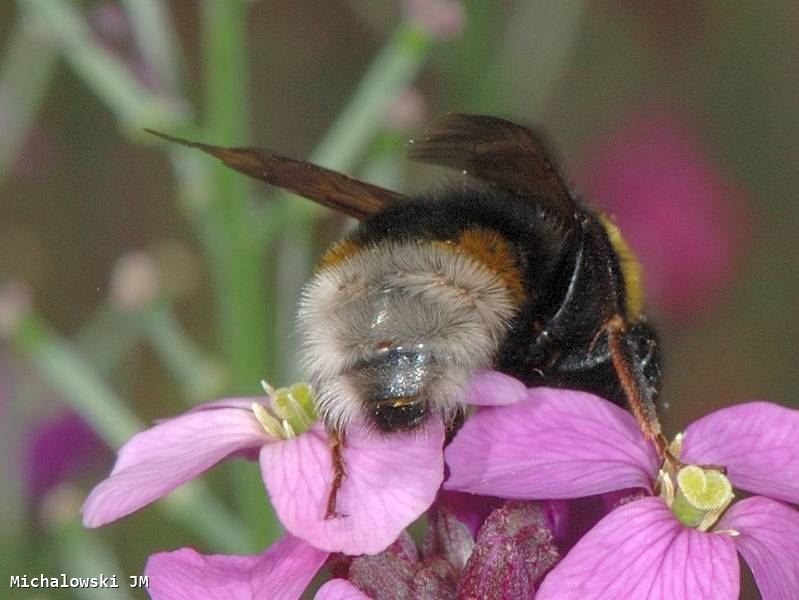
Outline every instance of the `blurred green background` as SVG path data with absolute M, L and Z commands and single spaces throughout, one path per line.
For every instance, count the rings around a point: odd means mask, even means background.
M 409 0 L 113 1 L 22 0 L 0 4 L 0 388 L 0 503 L 0 589 L 6 589 L 9 574 L 140 574 L 148 553 L 191 544 L 205 552 L 256 552 L 279 534 L 265 502 L 257 467 L 240 461 L 221 465 L 188 491 L 97 532 L 81 530 L 76 510 L 91 486 L 106 475 L 114 460 L 111 450 L 144 424 L 218 397 L 259 393 L 261 379 L 285 386 L 301 377 L 294 360 L 293 313 L 298 293 L 318 254 L 348 226 L 342 218 L 229 173 L 202 155 L 165 145 L 140 131 L 148 127 L 216 144 L 265 146 L 410 193 L 458 179 L 456 175 L 404 163 L 404 144 L 433 116 L 453 110 L 489 113 L 546 128 L 579 190 L 614 216 L 641 257 L 650 297 L 648 313 L 659 324 L 665 352 L 664 423 L 670 434 L 716 407 L 758 398 L 796 406 L 799 379 L 795 351 L 799 339 L 796 223 L 799 218 L 799 79 L 795 65 L 799 43 L 799 12 L 794 2 L 591 2 Z M 13 590 L 13 598 L 113 597 L 106 591 Z

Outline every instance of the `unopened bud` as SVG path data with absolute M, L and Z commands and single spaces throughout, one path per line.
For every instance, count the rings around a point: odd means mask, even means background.
M 0 289 L 0 335 L 6 336 L 12 335 L 24 317 L 28 314 L 31 309 L 31 301 L 29 289 L 24 284 L 17 282 L 9 282 Z
M 82 504 L 84 499 L 84 495 L 76 486 L 69 484 L 64 484 L 55 488 L 44 496 L 40 510 L 42 521 L 46 524 L 52 527 L 57 527 L 66 523 L 78 521 Z
M 396 96 L 389 106 L 386 112 L 386 125 L 391 129 L 400 132 L 404 132 L 416 129 L 420 126 L 424 119 L 427 112 L 427 104 L 424 96 L 417 88 L 409 88 Z
M 134 251 L 122 256 L 116 263 L 111 276 L 111 298 L 121 310 L 130 311 L 139 310 L 145 307 L 155 299 L 160 289 L 160 276 L 158 266 L 151 255 L 142 251 Z
M 461 3 L 456 0 L 405 0 L 404 5 L 407 18 L 420 26 L 429 36 L 438 41 L 446 41 L 460 34 L 465 24 L 465 12 Z
M 196 293 L 202 285 L 202 266 L 195 250 L 186 244 L 176 240 L 167 240 L 158 244 L 154 249 L 154 255 L 158 265 L 161 278 L 161 283 L 164 293 L 175 298 L 183 298 Z

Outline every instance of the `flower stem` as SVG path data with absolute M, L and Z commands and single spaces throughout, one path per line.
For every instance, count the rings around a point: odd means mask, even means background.
M 157 128 L 161 125 L 184 121 L 187 116 L 186 106 L 173 97 L 155 94 L 138 82 L 124 64 L 95 41 L 90 29 L 74 5 L 62 0 L 28 0 L 17 3 L 27 16 L 35 21 L 60 48 L 67 62 L 84 81 L 114 112 L 122 125 L 130 129 L 138 130 L 145 126 Z
M 103 382 L 83 359 L 71 343 L 58 337 L 36 314 L 30 310 L 18 316 L 5 332 L 11 344 L 24 354 L 41 375 L 94 429 L 110 446 L 117 448 L 138 431 L 144 429 L 144 425 L 127 407 L 126 403 L 108 386 Z M 209 492 L 207 487 L 196 481 L 183 487 L 158 504 L 171 516 L 195 532 L 216 548 L 237 552 L 253 550 L 253 541 L 241 522 L 232 515 Z
M 266 244 L 255 226 L 255 210 L 252 203 L 251 184 L 248 179 L 207 158 L 212 192 L 207 203 L 203 239 L 211 270 L 219 331 L 233 390 L 238 394 L 259 391 L 259 382 L 270 375 L 272 358 L 269 353 L 271 336 L 270 301 L 267 296 L 266 275 Z M 246 20 L 249 3 L 245 0 L 206 0 L 202 5 L 204 66 L 206 64 L 204 96 L 204 134 L 217 143 L 245 144 L 248 137 L 248 96 Z M 260 543 L 269 543 L 280 535 L 277 522 L 265 496 L 261 478 L 246 464 L 235 464 L 231 466 L 236 500 L 241 514 Z
M 175 94 L 179 88 L 180 54 L 176 34 L 169 10 L 161 0 L 120 0 L 131 22 L 137 41 L 137 45 L 147 65 L 155 74 L 160 88 Z
M 372 62 L 352 97 L 308 159 L 331 170 L 350 171 L 383 125 L 386 111 L 396 96 L 416 78 L 433 46 L 432 40 L 420 29 L 412 23 L 402 23 Z M 325 213 L 325 209 L 311 202 L 298 200 L 291 193 L 281 193 L 266 211 L 263 217 L 263 235 L 268 239 L 273 239 L 286 223 L 295 221 L 306 226 Z
M 89 578 L 96 577 L 116 577 L 116 583 L 119 587 L 115 590 L 114 597 L 120 600 L 133 600 L 133 596 L 128 591 L 127 574 L 117 560 L 113 550 L 100 536 L 94 535 L 82 527 L 77 513 L 83 496 L 80 491 L 68 485 L 63 485 L 48 494 L 42 511 L 44 523 L 60 566 L 71 577 Z
M 186 392 L 190 401 L 196 403 L 212 399 L 219 394 L 224 386 L 224 373 L 221 366 L 204 354 L 182 328 L 170 304 L 164 299 L 155 302 L 145 310 L 143 317 L 143 327 L 144 333 L 164 364 Z
M 267 301 L 264 277 L 265 248 L 253 225 L 253 211 L 250 182 L 214 161 L 209 163 L 213 190 L 207 206 L 213 231 L 205 239 L 213 276 L 222 346 L 231 374 L 231 382 L 238 393 L 258 390 L 258 383 L 268 372 L 268 326 L 265 309 Z M 218 143 L 244 144 L 247 138 L 246 18 L 248 3 L 241 0 L 226 2 L 207 0 L 203 5 L 205 82 L 205 109 L 204 128 L 208 136 Z
M 106 375 L 115 370 L 122 362 L 141 337 L 142 323 L 142 316 L 139 312 L 121 311 L 112 301 L 106 301 L 95 310 L 88 322 L 84 324 L 76 336 L 75 343 L 80 354 L 85 357 L 87 361 L 98 374 Z
M 0 186 L 6 178 L 30 129 L 55 72 L 56 54 L 52 46 L 35 37 L 31 31 L 30 22 L 23 15 L 19 15 L 5 52 L 3 62 L 0 68 L 0 116 L 3 132 L 0 138 Z

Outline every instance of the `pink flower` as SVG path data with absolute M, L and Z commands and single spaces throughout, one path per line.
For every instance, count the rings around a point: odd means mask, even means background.
M 725 180 L 700 147 L 691 131 L 674 115 L 662 109 L 655 108 L 626 120 L 617 130 L 591 150 L 581 178 L 587 195 L 612 215 L 642 263 L 646 290 L 653 307 L 659 312 L 675 317 L 684 317 L 707 307 L 717 301 L 732 275 L 740 229 L 741 194 Z
M 149 595 L 155 600 L 192 600 L 201 598 L 207 600 L 297 600 L 328 557 L 328 553 L 317 549 L 299 539 L 286 535 L 261 555 L 248 556 L 202 555 L 189 548 L 155 554 L 149 558 L 145 570 L 145 575 L 149 577 Z
M 110 451 L 86 422 L 78 414 L 65 410 L 54 417 L 32 424 L 31 430 L 25 433 L 26 445 L 23 467 L 29 498 L 34 501 L 41 499 L 49 490 L 88 467 L 99 467 L 98 457 L 106 458 L 110 456 Z
M 726 466 L 728 479 L 735 487 L 758 495 L 733 504 L 708 532 L 681 524 L 662 498 L 650 496 L 624 503 L 602 519 L 545 578 L 535 598 L 592 598 L 737 599 L 739 586 L 738 551 L 748 563 L 765 600 L 799 598 L 799 513 L 786 503 L 799 503 L 799 412 L 764 402 L 754 402 L 716 411 L 686 428 L 679 457 L 684 463 Z M 587 393 L 533 387 L 522 402 L 513 405 L 484 408 L 468 420 L 444 453 L 451 477 L 443 484 L 446 489 L 518 499 L 573 498 L 627 488 L 641 488 L 653 494 L 660 465 L 651 444 L 643 439 L 633 419 L 625 410 Z
M 134 512 L 195 477 L 223 459 L 235 455 L 258 453 L 263 480 L 279 519 L 288 532 L 324 551 L 352 554 L 377 553 L 394 541 L 402 530 L 424 512 L 433 501 L 443 478 L 443 424 L 433 420 L 421 431 L 384 436 L 374 435 L 360 425 L 349 428 L 343 455 L 347 473 L 337 497 L 337 510 L 345 516 L 326 520 L 327 500 L 333 477 L 331 454 L 324 427 L 312 418 L 311 400 L 306 388 L 294 386 L 289 390 L 278 390 L 272 399 L 229 399 L 210 404 L 161 423 L 136 435 L 122 447 L 110 476 L 92 491 L 83 508 L 84 524 L 94 528 Z
M 357 556 L 329 555 L 288 534 L 260 556 L 203 556 L 190 549 L 159 553 L 149 559 L 144 573 L 150 578 L 150 593 L 156 600 L 182 600 L 190 598 L 261 598 L 298 599 L 324 563 L 332 578 L 314 596 L 315 600 L 437 600 L 445 598 L 530 598 L 540 580 L 559 558 L 552 531 L 552 513 L 547 503 L 485 500 L 464 494 L 443 493 L 429 513 L 420 548 L 406 532 L 402 532 L 397 540 L 379 554 Z M 477 535 L 470 529 L 476 515 L 481 523 Z

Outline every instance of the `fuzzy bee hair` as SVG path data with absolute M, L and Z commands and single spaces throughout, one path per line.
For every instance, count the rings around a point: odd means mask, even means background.
M 404 369 L 382 385 L 398 385 L 396 378 L 423 377 L 422 387 L 430 410 L 441 415 L 446 422 L 452 422 L 459 414 L 468 380 L 477 370 L 490 367 L 507 329 L 517 310 L 512 294 L 499 275 L 471 256 L 443 243 L 410 241 L 385 241 L 348 249 L 349 253 L 328 265 L 323 264 L 304 289 L 298 313 L 298 328 L 303 343 L 302 358 L 312 385 L 319 391 L 318 408 L 327 427 L 342 432 L 352 420 L 363 416 L 374 390 L 372 371 L 364 367 L 394 351 L 412 351 L 424 354 L 425 365 Z

